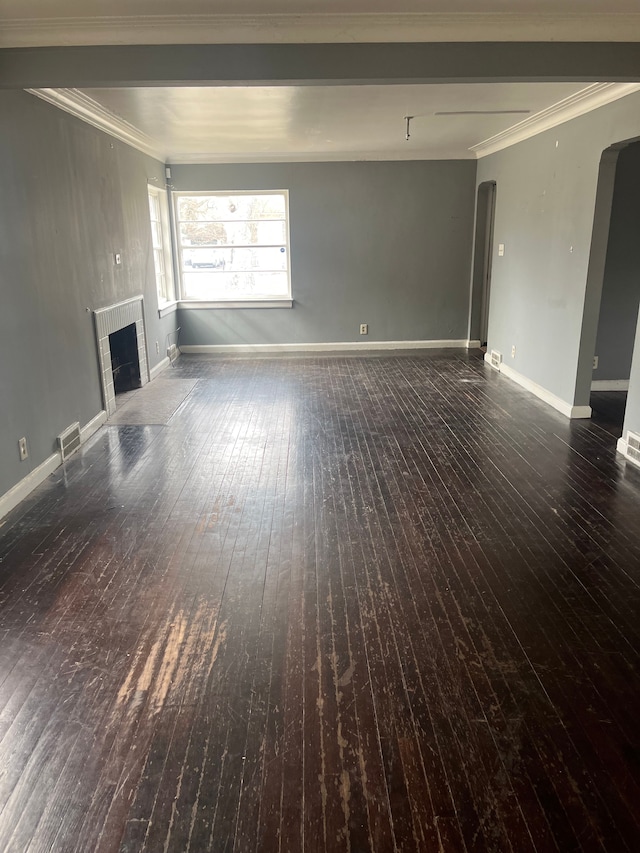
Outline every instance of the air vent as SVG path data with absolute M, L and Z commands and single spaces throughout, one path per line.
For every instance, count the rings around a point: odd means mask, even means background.
M 80 424 L 76 422 L 63 431 L 57 438 L 59 448 L 63 462 L 77 450 L 80 448 Z
M 636 462 L 640 463 L 640 435 L 629 432 L 627 434 L 627 456 Z
M 491 366 L 497 369 L 499 369 L 502 362 L 502 355 L 499 351 L 491 350 Z

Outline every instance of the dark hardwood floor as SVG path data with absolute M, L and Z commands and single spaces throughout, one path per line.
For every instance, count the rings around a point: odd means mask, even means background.
M 608 851 L 640 851 L 640 677 L 639 673 L 640 473 L 620 462 L 611 433 L 592 421 L 569 422 L 485 365 L 474 352 L 427 352 L 367 357 L 183 358 L 163 379 L 198 380 L 167 425 L 107 425 L 0 526 L 0 850 L 21 853 L 110 851 L 154 853 L 464 851 Z
M 617 438 L 622 437 L 627 397 L 627 391 L 592 391 L 590 401 L 592 409 L 592 420 Z

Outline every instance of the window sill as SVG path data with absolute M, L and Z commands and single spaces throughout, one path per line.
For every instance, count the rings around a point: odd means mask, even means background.
M 166 303 L 163 305 L 159 306 L 158 313 L 159 318 L 164 317 L 176 311 L 179 305 L 180 304 L 177 301 Z
M 180 300 L 177 304 L 181 310 L 226 309 L 246 309 L 259 308 L 263 309 L 278 308 L 293 308 L 293 298 L 275 298 L 272 299 L 219 300 L 206 301 L 202 300 Z

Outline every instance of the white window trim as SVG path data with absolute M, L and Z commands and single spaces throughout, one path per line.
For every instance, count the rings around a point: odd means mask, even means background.
M 155 248 L 153 244 L 153 233 L 152 237 L 152 252 L 154 256 L 154 270 L 159 317 L 165 316 L 177 308 L 176 290 L 173 272 L 173 257 L 169 205 L 166 187 L 148 183 L 147 187 L 148 195 L 152 195 L 157 198 L 160 215 L 160 221 L 162 240 L 162 250 L 164 262 L 163 274 L 165 279 L 165 289 L 171 298 L 163 298 L 158 287 L 158 273 L 155 261 Z M 152 221 L 150 216 L 150 226 Z
M 290 226 L 289 207 L 289 191 L 285 189 L 252 189 L 250 190 L 203 190 L 193 191 L 183 190 L 171 192 L 172 202 L 176 267 L 178 279 L 177 308 L 191 310 L 204 310 L 224 308 L 293 308 L 291 274 Z M 285 200 L 286 247 L 288 255 L 287 272 L 288 292 L 287 296 L 257 297 L 237 297 L 226 299 L 215 298 L 210 300 L 185 297 L 182 280 L 183 265 L 182 260 L 182 247 L 180 237 L 178 209 L 178 201 L 180 197 L 206 196 L 258 195 L 283 195 Z
M 177 311 L 178 307 L 180 307 L 180 304 L 177 300 L 172 302 L 168 302 L 161 306 L 158 310 L 158 316 L 161 318 L 166 316 Z
M 269 309 L 274 308 L 293 308 L 293 298 L 253 299 L 248 298 L 243 300 L 181 300 L 177 303 L 177 307 L 183 310 L 229 309 L 230 308 L 238 309 L 265 308 Z

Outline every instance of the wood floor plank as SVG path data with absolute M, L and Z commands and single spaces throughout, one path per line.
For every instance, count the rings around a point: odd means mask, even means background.
M 0 526 L 0 849 L 15 853 L 408 853 L 589 853 L 640 850 L 640 476 L 614 452 L 620 402 L 604 399 L 594 421 L 570 422 L 492 370 L 472 351 L 432 351 L 348 356 L 182 357 L 165 379 L 194 380 L 193 392 L 165 425 L 105 426 Z

